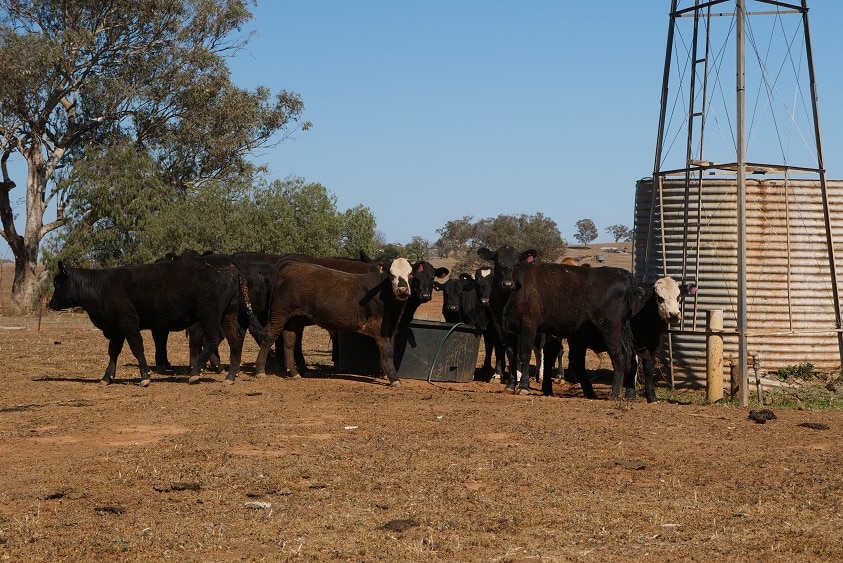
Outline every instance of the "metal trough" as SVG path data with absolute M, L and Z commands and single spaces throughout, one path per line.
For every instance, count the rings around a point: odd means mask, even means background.
M 438 382 L 467 382 L 473 380 L 478 355 L 481 332 L 470 327 L 437 321 L 416 320 L 396 335 L 394 359 L 399 378 L 428 380 Z M 343 372 L 365 375 L 380 375 L 379 354 L 376 344 L 371 337 L 357 333 L 338 333 L 333 344 L 334 367 Z

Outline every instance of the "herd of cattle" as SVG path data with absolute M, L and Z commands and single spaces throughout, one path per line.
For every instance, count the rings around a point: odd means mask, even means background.
M 190 338 L 190 383 L 196 383 L 206 362 L 219 369 L 218 345 L 225 339 L 230 349 L 228 383 L 238 374 L 246 331 L 260 344 L 254 375 L 263 377 L 273 344 L 287 376 L 297 377 L 306 368 L 302 348 L 303 329 L 311 324 L 333 332 L 357 332 L 373 337 L 379 350 L 381 371 L 393 386 L 399 385 L 392 347 L 397 333 L 407 328 L 420 305 L 431 300 L 434 290 L 442 291 L 444 321 L 472 326 L 483 331 L 486 353 L 481 371 L 501 379 L 513 393 L 529 389 L 530 361 L 535 348 L 539 366 L 561 358 L 562 339 L 568 340 L 568 377 L 577 377 L 587 398 L 597 398 L 585 368 L 586 349 L 607 352 L 614 366 L 613 397 L 634 398 L 638 358 L 643 362 L 646 400 L 655 401 L 654 360 L 665 329 L 679 319 L 681 295 L 695 291 L 694 285 L 680 287 L 672 278 L 662 278 L 650 285 L 637 285 L 629 271 L 611 267 L 588 268 L 574 265 L 541 262 L 533 249 L 521 253 L 508 245 L 493 251 L 481 247 L 477 254 L 492 265 L 448 279 L 450 271 L 423 261 L 411 263 L 405 259 L 381 260 L 314 257 L 308 255 L 241 252 L 230 255 L 202 254 L 187 250 L 179 255 L 170 254 L 155 263 L 104 269 L 75 268 L 59 262 L 50 309 L 83 308 L 108 340 L 109 363 L 102 380 L 110 384 L 116 372 L 117 360 L 126 340 L 139 365 L 141 387 L 151 382 L 140 330 L 151 330 L 155 347 L 155 364 L 159 370 L 170 367 L 166 350 L 168 333 L 187 330 Z M 541 377 L 543 394 L 552 394 L 552 376 Z

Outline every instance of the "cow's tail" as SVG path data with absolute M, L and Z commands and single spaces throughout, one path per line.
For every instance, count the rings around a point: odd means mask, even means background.
M 265 331 L 263 326 L 255 315 L 249 296 L 248 285 L 243 275 L 238 273 L 238 280 L 240 291 L 240 299 L 239 316 L 241 328 L 247 328 L 259 345 L 262 345 L 266 337 Z

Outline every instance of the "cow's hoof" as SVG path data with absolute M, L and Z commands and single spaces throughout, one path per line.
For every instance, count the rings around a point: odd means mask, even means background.
M 291 379 L 294 380 L 301 379 L 302 377 L 299 373 L 295 373 L 290 376 Z
M 224 380 L 224 384 L 229 385 L 230 385 L 234 384 L 235 380 L 233 379 L 227 378 Z
M 390 387 L 393 388 L 400 388 L 402 385 L 400 380 L 396 380 L 391 382 L 390 383 Z
M 99 384 L 104 386 L 106 385 L 110 385 L 112 380 L 102 379 L 99 382 Z
M 190 384 L 194 384 L 199 382 L 200 376 L 198 375 L 191 375 L 188 380 L 188 381 Z
M 262 373 L 256 373 L 255 372 L 254 377 L 258 379 L 263 379 L 267 377 L 265 372 L 260 372 Z
M 150 383 L 150 379 L 148 378 L 144 379 L 141 379 L 140 383 L 139 381 L 139 386 L 143 387 L 147 387 Z
M 520 387 L 516 390 L 516 394 L 520 394 L 518 395 L 524 394 L 528 394 L 529 390 L 529 388 L 526 388 Z

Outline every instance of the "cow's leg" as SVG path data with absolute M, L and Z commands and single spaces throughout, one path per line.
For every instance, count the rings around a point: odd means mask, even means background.
M 634 371 L 630 374 L 632 366 L 634 353 L 632 352 L 631 341 L 631 331 L 629 337 L 629 343 L 626 342 L 627 335 L 620 335 L 612 336 L 607 334 L 604 338 L 604 342 L 613 344 L 608 346 L 608 350 L 613 366 L 614 376 L 613 380 L 612 399 L 621 399 L 624 388 L 626 391 L 626 400 L 634 400 L 635 396 L 635 387 L 634 385 L 635 375 Z
M 568 353 L 568 372 L 577 378 L 580 384 L 586 398 L 594 400 L 598 398 L 597 397 L 586 369 L 585 362 L 587 347 L 577 339 L 571 338 L 568 341 L 569 346 Z
M 656 402 L 654 374 L 655 362 L 655 356 L 648 351 L 641 355 L 642 366 L 642 370 L 644 374 L 645 393 L 646 399 L 648 403 Z
M 547 336 L 543 352 L 545 359 L 545 366 L 544 370 L 547 377 L 552 378 L 555 383 L 561 383 L 562 378 L 564 371 L 562 367 L 562 346 L 561 339 L 554 336 Z
M 558 374 L 563 371 L 562 364 L 562 346 L 561 339 L 553 336 L 548 336 L 546 340 L 543 352 L 544 357 L 550 360 L 546 362 L 545 369 L 545 376 L 542 380 L 542 394 L 548 396 L 553 396 L 553 383 L 561 383 L 561 378 Z M 554 362 L 558 362 L 558 366 L 554 369 Z
M 197 362 L 202 350 L 204 340 L 204 332 L 200 323 L 195 323 L 186 329 L 189 347 L 190 366 Z M 207 362 L 211 370 L 215 373 L 220 373 L 222 370 L 221 361 L 218 349 L 214 349 L 210 354 Z
M 483 365 L 481 369 L 481 374 L 486 379 L 487 373 L 490 380 L 495 376 L 495 368 L 492 364 L 491 360 L 494 350 L 494 338 L 488 330 L 483 330 L 484 352 L 484 358 Z
M 236 308 L 230 314 L 223 318 L 222 327 L 230 351 L 229 366 L 229 372 L 225 382 L 229 384 L 234 383 L 241 364 L 242 353 L 246 332 L 239 324 L 237 318 L 237 312 Z
M 155 364 L 158 372 L 161 373 L 165 370 L 169 369 L 171 365 L 168 359 L 167 350 L 167 346 L 169 331 L 165 330 L 152 330 L 152 336 L 155 348 Z
M 108 350 L 109 362 L 104 375 L 101 380 L 102 383 L 107 384 L 112 383 L 116 373 L 117 358 L 118 358 L 124 343 L 124 339 L 121 335 L 117 337 L 109 338 Z
M 297 319 L 293 318 L 287 324 L 284 330 L 289 330 L 295 333 L 295 339 L 293 355 L 295 365 L 299 373 L 308 371 L 307 365 L 304 357 L 302 343 L 305 324 L 304 320 L 300 318 Z
M 546 343 L 546 335 L 542 334 L 538 334 L 535 339 L 533 352 L 536 359 L 536 364 L 535 377 L 537 382 L 541 382 L 546 369 L 546 358 L 544 354 L 544 347 Z
M 284 352 L 284 370 L 286 375 L 288 375 L 294 379 L 300 378 L 301 376 L 296 366 L 295 357 L 295 346 L 298 336 L 295 330 L 288 326 L 282 331 L 282 336 Z
M 126 335 L 126 340 L 128 343 L 133 354 L 138 362 L 140 374 L 140 385 L 144 387 L 150 384 L 150 377 L 149 368 L 145 357 L 143 340 L 139 330 L 128 331 Z
M 191 364 L 189 383 L 197 383 L 200 378 L 201 369 L 216 350 L 223 337 L 220 316 L 213 316 L 211 320 L 207 318 L 201 321 L 204 335 L 203 343 L 201 351 L 195 362 Z
M 512 351 L 500 337 L 495 348 L 496 358 L 495 370 L 500 379 L 501 383 L 508 384 L 510 380 L 510 375 L 513 370 L 512 367 Z
M 283 357 L 279 351 L 277 344 L 287 321 L 287 318 L 279 318 L 277 314 L 273 317 L 270 312 L 270 318 L 264 328 L 265 332 L 265 341 L 260 345 L 260 349 L 255 362 L 255 377 L 261 377 L 265 376 L 266 365 L 269 354 L 273 344 L 276 344 L 276 356 L 280 363 Z M 286 368 L 282 367 L 282 370 Z
M 379 349 L 381 370 L 387 377 L 392 387 L 400 387 L 401 383 L 396 370 L 394 362 L 394 352 L 393 339 L 386 337 L 377 337 L 375 339 Z
M 621 399 L 628 370 L 628 360 L 623 352 L 617 349 L 614 345 L 608 352 L 613 365 L 613 383 L 611 397 L 613 399 Z M 634 400 L 634 387 L 632 390 L 632 397 Z
M 536 336 L 535 332 L 528 330 L 522 332 L 513 343 L 513 350 L 515 354 L 513 358 L 513 365 L 517 367 L 513 375 L 513 390 L 517 382 L 516 393 L 525 393 L 529 391 L 530 382 L 531 378 L 530 373 L 530 361 L 532 357 Z

